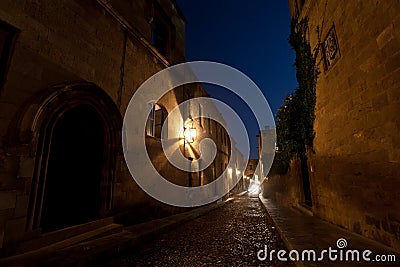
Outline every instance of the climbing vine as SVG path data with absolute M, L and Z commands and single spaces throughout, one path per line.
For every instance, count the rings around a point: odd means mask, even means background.
M 320 41 L 313 51 L 307 38 L 308 24 L 308 18 L 300 20 L 292 20 L 291 29 L 291 33 L 289 37 L 289 43 L 296 54 L 295 62 L 296 76 L 298 82 L 298 86 L 292 94 L 288 94 L 284 100 L 284 105 L 279 108 L 276 117 L 277 121 L 276 126 L 278 150 L 270 173 L 286 173 L 289 167 L 290 160 L 296 155 L 305 156 L 307 147 L 313 148 L 313 142 L 315 134 L 314 129 L 316 94 L 316 85 L 319 72 L 316 63 L 316 61 L 320 45 Z M 319 40 L 319 31 L 317 27 L 318 38 Z

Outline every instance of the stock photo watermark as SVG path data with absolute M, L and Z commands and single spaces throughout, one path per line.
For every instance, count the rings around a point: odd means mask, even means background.
M 261 261 L 278 259 L 280 261 L 301 261 L 316 262 L 320 261 L 343 262 L 397 262 L 396 255 L 392 254 L 374 254 L 373 251 L 367 249 L 363 250 L 355 249 L 346 249 L 347 245 L 347 240 L 343 238 L 339 238 L 336 242 L 336 247 L 328 247 L 327 249 L 319 250 L 310 249 L 299 251 L 294 249 L 289 251 L 285 250 L 269 250 L 266 244 L 263 249 L 262 249 L 257 252 L 257 259 Z

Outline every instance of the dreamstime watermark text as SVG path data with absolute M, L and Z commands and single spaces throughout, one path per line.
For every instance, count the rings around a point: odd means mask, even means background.
M 378 254 L 374 255 L 372 251 L 367 249 L 365 250 L 349 249 L 345 249 L 347 246 L 347 240 L 343 238 L 339 238 L 336 243 L 336 247 L 329 247 L 320 251 L 314 250 L 312 249 L 299 251 L 297 250 L 269 250 L 266 244 L 263 249 L 262 249 L 257 252 L 257 256 L 258 260 L 263 261 L 267 260 L 271 261 L 276 258 L 280 261 L 322 261 L 327 260 L 335 262 L 336 261 L 341 261 L 345 262 L 349 261 L 356 262 L 396 262 L 396 255 L 392 254 Z

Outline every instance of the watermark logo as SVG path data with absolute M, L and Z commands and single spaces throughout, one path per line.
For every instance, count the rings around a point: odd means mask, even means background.
M 336 242 L 336 248 L 332 247 L 329 247 L 320 251 L 314 250 L 313 249 L 300 251 L 296 250 L 292 250 L 288 251 L 284 250 L 278 250 L 280 251 L 273 250 L 269 251 L 267 246 L 257 252 L 257 256 L 258 260 L 263 261 L 267 260 L 272 261 L 275 257 L 280 261 L 320 261 L 361 262 L 396 262 L 396 255 L 392 254 L 376 254 L 374 255 L 372 251 L 367 249 L 363 250 L 351 249 L 345 249 L 347 246 L 347 240 L 343 238 L 339 238 Z
M 201 171 L 211 165 L 218 151 L 215 142 L 209 138 L 202 139 L 199 144 L 200 158 L 190 160 L 182 154 L 179 145 L 188 110 L 192 107 L 201 106 L 207 117 L 217 122 L 225 128 L 232 144 L 237 144 L 231 148 L 228 164 L 223 173 L 210 183 L 196 187 L 188 187 L 176 185 L 161 176 L 153 165 L 147 152 L 145 140 L 145 129 L 150 110 L 148 110 L 148 103 L 157 103 L 162 97 L 175 88 L 192 83 L 207 83 L 217 85 L 230 90 L 242 99 L 252 111 L 260 130 L 269 125 L 272 142 L 262 148 L 273 153 L 266 153 L 264 168 L 264 173 L 268 172 L 272 164 L 275 148 L 275 126 L 273 114 L 263 94 L 254 82 L 244 74 L 238 70 L 223 64 L 212 62 L 199 61 L 180 64 L 169 67 L 155 74 L 143 83 L 134 94 L 129 103 L 124 117 L 122 138 L 124 156 L 129 170 L 134 180 L 147 194 L 160 201 L 171 205 L 183 207 L 193 207 L 207 204 L 219 199 L 230 191 L 240 179 L 240 175 L 235 174 L 243 174 L 249 158 L 250 151 L 249 136 L 239 114 L 225 103 L 208 97 L 201 97 L 193 98 L 178 104 L 168 115 L 161 132 L 161 140 L 164 154 L 170 163 L 177 168 L 189 172 L 196 172 Z M 199 118 L 203 115 L 199 112 L 190 114 L 191 119 Z
M 343 238 L 339 238 L 336 243 L 337 247 L 340 249 L 347 247 L 347 240 Z

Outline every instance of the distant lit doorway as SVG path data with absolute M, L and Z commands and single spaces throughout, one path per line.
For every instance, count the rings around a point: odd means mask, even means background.
M 47 232 L 86 222 L 100 218 L 101 200 L 101 190 L 102 168 L 104 161 L 104 127 L 97 113 L 89 106 L 81 105 L 66 111 L 56 121 L 50 135 L 47 165 L 44 186 L 43 202 L 40 219 L 40 227 L 43 232 Z

